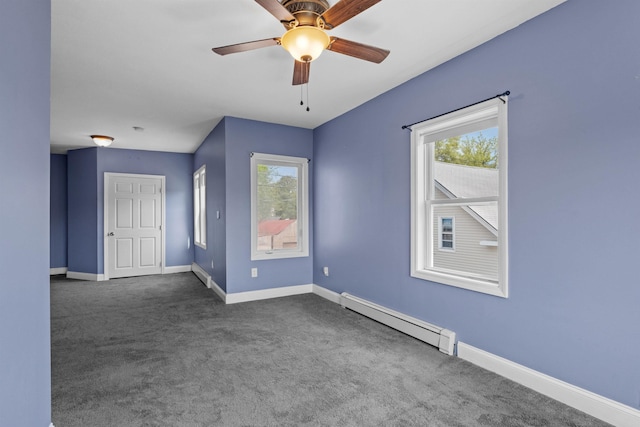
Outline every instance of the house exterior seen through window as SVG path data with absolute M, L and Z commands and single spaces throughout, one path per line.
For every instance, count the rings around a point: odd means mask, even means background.
M 422 123 L 413 127 L 412 141 L 412 276 L 431 281 L 504 297 L 508 295 L 507 201 L 507 133 L 506 124 L 507 98 L 490 100 Z
M 308 160 L 304 158 L 254 153 L 251 159 L 252 231 L 252 260 L 308 256 Z

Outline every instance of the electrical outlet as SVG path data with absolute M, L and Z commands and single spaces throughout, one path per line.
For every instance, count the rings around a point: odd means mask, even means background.
M 325 266 L 324 268 L 323 266 L 323 272 L 324 276 L 329 276 L 329 267 Z
M 256 268 L 251 268 L 251 277 L 256 278 L 254 277 L 258 277 L 258 269 Z
M 214 262 L 212 259 L 211 264 L 211 268 L 214 269 Z

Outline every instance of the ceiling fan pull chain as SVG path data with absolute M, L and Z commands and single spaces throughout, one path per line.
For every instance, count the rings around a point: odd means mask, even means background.
M 307 93 L 306 92 L 307 98 L 307 106 L 306 111 L 308 112 L 310 111 L 309 102 L 309 87 L 308 89 L 309 83 L 305 84 Z
M 303 88 L 301 84 L 300 87 L 301 92 L 300 97 L 300 105 L 302 106 L 304 105 L 303 98 Z

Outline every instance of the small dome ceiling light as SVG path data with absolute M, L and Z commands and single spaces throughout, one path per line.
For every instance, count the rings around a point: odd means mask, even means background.
M 99 135 L 91 135 L 91 137 L 95 144 L 101 147 L 106 147 L 110 145 L 114 140 L 114 138 L 109 136 Z

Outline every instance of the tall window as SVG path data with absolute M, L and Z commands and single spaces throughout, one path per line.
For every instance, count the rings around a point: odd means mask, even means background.
M 193 176 L 194 183 L 193 187 L 194 191 L 194 235 L 195 245 L 200 247 L 206 249 L 206 238 L 207 234 L 206 219 L 206 166 L 204 165 L 196 171 Z
M 507 197 L 507 98 L 487 101 L 422 123 L 413 127 L 412 138 L 412 252 L 411 275 L 422 279 L 504 297 L 508 297 Z
M 251 226 L 252 260 L 309 256 L 308 233 L 308 159 L 295 157 L 255 153 L 251 156 L 251 193 L 252 197 L 251 210 L 252 217 Z

